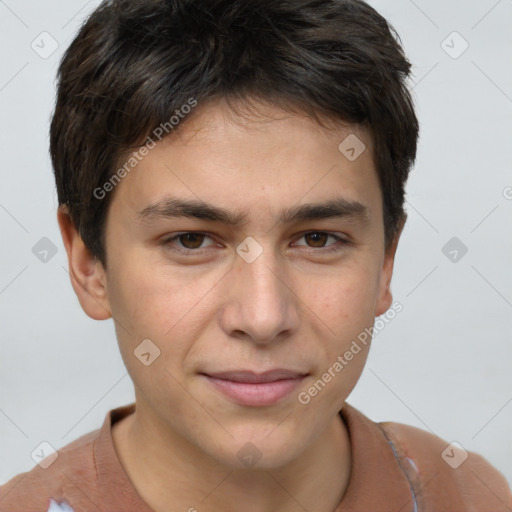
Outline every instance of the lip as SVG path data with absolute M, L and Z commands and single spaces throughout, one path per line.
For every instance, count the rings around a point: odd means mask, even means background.
M 280 369 L 276 369 L 260 373 L 251 371 L 239 370 L 208 374 L 202 374 L 212 386 L 230 399 L 240 405 L 253 406 L 265 406 L 274 404 L 290 394 L 302 381 L 306 376 L 306 374 L 290 370 Z

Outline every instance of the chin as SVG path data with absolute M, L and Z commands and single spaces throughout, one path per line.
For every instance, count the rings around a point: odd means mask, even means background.
M 228 439 L 224 447 L 220 448 L 220 443 L 217 443 L 208 450 L 211 456 L 219 463 L 233 470 L 247 469 L 248 470 L 268 470 L 280 468 L 287 465 L 292 461 L 299 457 L 302 452 L 300 449 L 300 440 L 286 432 L 280 435 L 272 435 L 272 439 L 266 434 L 256 437 L 238 436 Z

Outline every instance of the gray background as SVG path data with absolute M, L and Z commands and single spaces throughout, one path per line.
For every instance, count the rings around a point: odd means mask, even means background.
M 377 421 L 392 420 L 415 425 L 482 454 L 512 482 L 512 379 L 511 370 L 512 286 L 510 221 L 512 216 L 512 69 L 510 62 L 512 43 L 512 1 L 379 0 L 371 2 L 397 29 L 414 67 L 414 92 L 422 130 L 418 159 L 408 184 L 407 208 L 409 217 L 397 255 L 393 289 L 395 300 L 403 304 L 403 311 L 375 338 L 368 364 L 349 402 Z M 0 255 L 0 483 L 35 465 L 30 454 L 43 440 L 58 448 L 101 425 L 107 410 L 133 401 L 133 388 L 119 356 L 112 320 L 97 322 L 84 315 L 70 285 L 67 262 L 56 219 L 57 202 L 48 154 L 48 127 L 54 99 L 54 78 L 58 61 L 85 16 L 99 3 L 95 1 L 69 0 L 65 2 L 0 0 L 0 46 L 1 164 L 0 217 L 2 244 Z M 54 244 L 56 252 L 42 261 L 32 252 L 44 236 Z M 455 236 L 455 245 L 442 248 Z

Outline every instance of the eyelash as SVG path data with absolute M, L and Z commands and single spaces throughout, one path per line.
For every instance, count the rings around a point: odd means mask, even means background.
M 302 234 L 302 235 L 299 239 L 304 237 L 309 234 L 324 234 L 334 238 L 336 242 L 326 247 L 321 247 L 317 248 L 305 246 L 300 247 L 309 247 L 307 252 L 311 252 L 323 254 L 328 254 L 339 251 L 345 246 L 350 245 L 351 242 L 332 233 L 323 231 L 309 231 Z M 208 233 L 192 231 L 188 231 L 186 232 L 181 232 L 165 239 L 161 243 L 161 245 L 171 248 L 171 250 L 183 255 L 188 256 L 202 255 L 205 250 L 203 249 L 185 249 L 175 245 L 172 244 L 182 236 L 188 234 L 204 235 L 206 237 L 212 238 Z

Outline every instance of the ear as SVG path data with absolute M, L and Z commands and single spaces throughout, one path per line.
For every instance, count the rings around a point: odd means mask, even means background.
M 407 218 L 407 214 L 404 213 L 404 215 L 399 225 L 395 236 L 392 242 L 385 252 L 383 265 L 380 277 L 378 298 L 376 304 L 375 317 L 382 315 L 390 308 L 393 299 L 390 286 L 392 277 L 395 257 L 397 246 Z
M 67 254 L 71 283 L 83 310 L 88 316 L 96 320 L 104 320 L 111 317 L 111 313 L 107 294 L 105 269 L 99 260 L 87 249 L 70 216 L 66 205 L 60 205 L 57 212 L 57 219 Z

